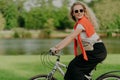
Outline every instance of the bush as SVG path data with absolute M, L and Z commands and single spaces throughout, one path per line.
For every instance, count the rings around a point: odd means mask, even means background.
M 15 28 L 13 29 L 14 33 L 14 38 L 31 38 L 31 33 L 28 31 L 22 28 Z

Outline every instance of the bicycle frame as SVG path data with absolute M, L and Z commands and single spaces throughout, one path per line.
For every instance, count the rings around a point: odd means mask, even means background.
M 62 71 L 62 67 L 67 69 L 67 66 L 65 64 L 61 63 L 60 62 L 60 55 L 54 55 L 57 56 L 56 62 L 53 69 L 52 70 L 48 75 L 48 79 L 51 79 L 53 75 L 54 75 L 57 70 L 64 76 L 65 74 L 63 70 Z

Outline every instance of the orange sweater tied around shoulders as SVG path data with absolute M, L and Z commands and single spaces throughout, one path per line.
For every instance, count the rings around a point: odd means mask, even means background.
M 75 24 L 74 29 L 75 30 L 78 24 L 81 24 L 85 29 L 85 30 L 87 37 L 88 37 L 92 36 L 95 32 L 94 28 L 90 21 L 89 21 L 87 17 L 84 16 Z M 83 55 L 84 60 L 88 61 L 88 59 L 85 49 L 84 49 L 80 35 L 79 33 L 77 36 L 78 39 L 75 38 L 74 41 L 74 55 L 77 56 L 78 56 L 77 47 L 78 46 L 77 43 L 77 41 L 79 45 L 82 53 Z

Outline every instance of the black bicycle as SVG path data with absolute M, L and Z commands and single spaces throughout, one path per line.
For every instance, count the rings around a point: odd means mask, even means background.
M 52 71 L 47 74 L 42 74 L 34 76 L 31 78 L 29 79 L 32 80 L 57 80 L 54 76 L 54 75 L 56 71 L 60 72 L 64 77 L 65 72 L 64 72 L 63 68 L 66 68 L 67 70 L 67 66 L 64 64 L 60 62 L 60 56 L 61 55 L 57 54 L 53 56 L 55 56 L 57 57 L 57 58 L 52 70 L 50 70 Z M 120 75 L 116 75 L 115 73 L 120 72 L 119 70 L 117 71 L 111 71 L 103 74 L 99 76 L 96 80 L 120 80 Z M 91 77 L 87 80 L 92 80 Z

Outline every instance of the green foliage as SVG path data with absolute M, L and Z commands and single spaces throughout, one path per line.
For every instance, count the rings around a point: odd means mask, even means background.
M 45 23 L 47 19 L 47 15 L 39 8 L 36 8 L 32 10 L 28 13 L 26 13 L 25 20 L 26 24 L 25 22 L 25 28 L 30 29 L 43 29 L 44 26 L 43 26 Z
M 54 28 L 53 19 L 48 19 L 46 23 L 44 25 L 44 30 L 43 28 L 40 34 L 40 38 L 49 38 L 52 31 L 53 29 L 54 31 Z
M 16 0 L 16 2 L 17 6 L 16 4 L 18 11 L 18 15 L 17 19 L 18 27 L 20 27 L 24 28 L 25 26 L 25 16 L 26 12 L 23 6 L 24 6 L 24 4 L 25 0 Z
M 69 17 L 70 17 L 69 14 L 69 9 L 68 11 L 67 7 L 63 6 L 63 7 L 57 9 L 59 10 L 54 13 L 55 17 L 56 18 L 54 18 L 56 22 L 55 23 L 55 28 L 59 30 L 65 30 L 65 29 L 73 27 L 72 23 Z
M 0 12 L 0 30 L 3 30 L 5 26 L 5 19 L 4 19 L 2 14 Z
M 31 38 L 31 33 L 28 31 L 22 28 L 15 28 L 13 29 L 14 33 L 13 37 L 14 35 L 14 38 Z
M 119 7 L 120 5 L 119 0 L 113 0 L 115 1 L 111 0 L 99 0 L 98 2 L 94 3 L 94 5 L 92 7 L 95 12 L 96 15 L 99 20 L 100 25 L 100 29 L 103 30 L 107 30 L 113 28 L 111 29 L 116 29 L 115 24 L 114 26 L 109 26 L 108 28 L 109 23 L 111 25 L 112 24 L 113 25 L 115 20 L 116 20 L 116 19 L 115 15 L 119 15 L 120 12 Z M 116 24 L 115 22 L 116 26 L 118 23 Z
M 115 15 L 115 20 L 113 21 L 114 25 L 115 28 L 120 30 L 120 15 Z
M 24 1 L 25 0 L 20 1 L 22 0 L 15 0 L 17 1 L 9 0 L 0 0 L 0 10 L 4 17 L 6 21 L 6 24 L 5 29 L 12 29 L 12 28 L 20 26 L 20 28 L 22 23 L 21 22 L 25 20 L 21 19 L 21 15 L 25 15 L 22 13 L 23 9 L 22 11 L 23 7 L 22 9 Z
M 51 2 L 47 3 L 41 1 L 41 5 L 42 4 L 40 7 L 32 8 L 33 9 L 28 12 L 30 13 L 27 13 L 25 20 L 26 24 L 26 28 L 29 29 L 43 29 L 47 27 L 45 26 L 47 22 L 49 19 L 53 19 L 54 20 L 50 23 L 56 28 L 54 29 L 60 29 L 65 30 L 63 29 L 69 28 L 71 27 L 70 23 L 71 23 L 68 17 L 68 11 L 67 6 L 63 5 L 65 6 L 59 8 L 52 5 Z
M 10 29 L 16 27 L 17 27 L 17 14 L 18 14 L 16 6 L 14 2 L 12 1 L 14 0 L 8 0 L 10 1 L 7 0 L 3 0 L 5 1 L 0 1 L 2 5 L 3 2 L 3 5 L 1 9 L 6 21 L 6 25 L 5 29 Z M 2 8 L 3 8 L 3 9 L 2 10 Z
M 36 7 L 32 7 L 28 12 L 23 8 L 24 4 L 25 1 L 26 3 L 26 0 L 15 0 L 17 1 L 9 0 L 0 0 L 0 10 L 3 15 L 3 16 L 5 19 L 5 29 L 11 29 L 15 27 L 20 27 L 28 29 L 44 29 L 46 32 L 46 23 L 48 27 L 49 25 L 52 31 L 54 29 L 60 30 L 64 30 L 68 28 L 73 28 L 73 23 L 69 18 L 69 0 L 61 0 L 62 4 L 62 6 L 61 7 L 57 7 L 53 5 L 53 0 L 36 0 L 36 4 L 35 2 Z M 118 6 L 120 5 L 119 0 L 114 0 L 116 1 L 110 0 L 94 0 L 89 3 L 87 3 L 94 11 L 98 19 L 100 24 L 100 28 L 101 30 L 114 29 L 119 29 L 119 15 L 120 11 Z M 50 19 L 51 20 L 50 23 L 48 23 Z M 80 1 L 85 1 L 83 0 L 77 0 Z M 51 23 L 52 24 L 53 27 L 51 27 Z M 117 16 L 117 17 L 115 16 L 116 14 Z M 49 34 L 49 31 L 48 32 Z
M 111 22 L 108 24 L 107 25 L 106 29 L 107 28 L 106 32 L 107 30 L 107 34 L 110 38 L 112 35 L 112 33 L 120 33 L 120 15 L 114 15 L 115 17 L 114 16 L 115 19 Z

